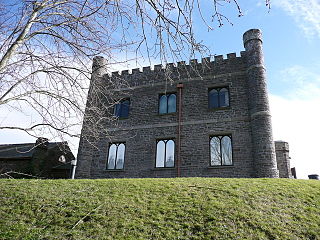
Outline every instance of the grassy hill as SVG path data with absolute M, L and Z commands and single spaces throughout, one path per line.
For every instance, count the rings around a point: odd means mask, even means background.
M 206 178 L 179 178 L 177 179 L 146 179 L 92 180 L 0 180 L 0 239 L 133 239 L 309 239 L 320 239 L 320 181 L 311 180 L 261 179 L 228 179 Z

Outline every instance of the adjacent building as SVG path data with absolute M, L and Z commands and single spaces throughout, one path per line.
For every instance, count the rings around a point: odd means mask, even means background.
M 48 142 L 48 140 L 44 138 L 40 138 L 34 143 L 10 144 L 4 144 L 0 145 L 0 177 L 7 178 L 7 177 L 20 178 L 38 177 L 43 178 L 70 178 L 71 174 L 71 161 L 75 159 L 67 143 L 68 142 Z

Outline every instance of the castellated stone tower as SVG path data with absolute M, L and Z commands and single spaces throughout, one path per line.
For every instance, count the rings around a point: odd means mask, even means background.
M 91 178 L 92 160 L 95 156 L 94 153 L 97 149 L 96 142 L 97 136 L 99 136 L 99 128 L 96 124 L 96 122 L 99 118 L 98 114 L 103 114 L 103 112 L 96 109 L 101 108 L 99 98 L 104 85 L 105 86 L 104 75 L 107 74 L 106 67 L 106 61 L 104 57 L 98 56 L 93 59 L 91 80 L 90 87 L 88 92 L 88 96 L 83 124 L 79 145 L 76 174 L 77 178 Z
M 245 178 L 258 177 L 279 177 L 273 140 L 266 83 L 266 77 L 262 49 L 261 31 L 254 29 L 246 32 L 243 37 L 245 50 L 239 54 L 233 53 L 202 58 L 202 60 L 192 59 L 187 63 L 183 61 L 176 63 L 169 63 L 165 66 L 159 65 L 107 73 L 106 60 L 102 57 L 95 57 L 93 61 L 91 81 L 79 147 L 76 178 L 102 178 L 211 177 Z M 289 166 L 287 155 L 277 154 L 282 158 L 280 166 L 281 176 L 288 177 Z
M 249 110 L 251 121 L 253 152 L 253 156 L 256 173 L 256 177 L 279 177 L 275 153 L 275 146 L 273 141 L 271 121 L 268 98 L 266 83 L 266 72 L 264 64 L 264 58 L 262 48 L 262 32 L 258 29 L 252 29 L 244 33 L 243 38 L 244 45 L 246 53 L 248 88 L 248 98 Z

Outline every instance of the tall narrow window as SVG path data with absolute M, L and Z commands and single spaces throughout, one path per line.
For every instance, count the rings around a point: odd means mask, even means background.
M 174 160 L 175 150 L 175 144 L 173 140 L 171 139 L 167 139 L 169 140 L 159 140 L 157 143 L 156 162 L 156 167 L 159 168 L 174 167 L 174 163 L 175 159 Z
M 172 94 L 164 94 L 160 95 L 159 100 L 159 112 L 160 114 L 171 113 L 176 112 L 176 94 L 174 93 L 170 93 Z
M 233 164 L 232 155 L 232 145 L 231 136 L 227 135 L 223 136 L 214 136 L 210 138 L 210 154 L 211 158 L 210 165 L 212 166 L 231 165 Z
M 109 147 L 108 159 L 107 168 L 109 170 L 123 169 L 124 168 L 125 152 L 125 143 L 112 143 Z
M 209 90 L 209 108 L 219 108 L 228 107 L 229 105 L 229 91 L 227 87 L 222 87 L 224 88 L 216 88 Z
M 125 99 L 119 102 L 120 103 L 115 104 L 114 111 L 114 115 L 119 118 L 128 118 L 129 114 L 130 100 L 131 99 Z

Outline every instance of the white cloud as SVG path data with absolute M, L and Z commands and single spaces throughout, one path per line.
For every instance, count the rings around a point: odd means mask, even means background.
M 319 147 L 320 127 L 320 113 L 319 109 L 320 103 L 320 74 L 302 66 L 293 66 L 282 71 L 279 75 L 280 80 L 287 82 L 291 89 L 283 96 L 270 95 L 270 101 L 272 116 L 274 139 L 277 140 L 283 140 L 289 142 L 290 150 L 290 155 L 292 159 L 292 167 L 296 167 L 298 178 L 307 178 L 307 175 L 315 173 L 320 174 L 320 157 L 318 151 Z
M 319 153 L 320 121 L 320 115 L 319 111 L 320 101 L 320 97 L 312 100 L 299 100 L 301 99 L 290 100 L 282 97 L 271 95 L 270 100 L 272 115 L 274 138 L 276 140 L 283 140 L 289 142 L 291 161 L 291 167 L 296 167 L 298 178 L 307 178 L 307 175 L 315 173 L 320 174 L 320 158 Z
M 277 0 L 272 2 L 272 6 L 278 7 L 282 9 L 294 18 L 299 27 L 303 30 L 307 37 L 320 37 L 320 0 L 307 0 L 309 1 L 301 0 L 294 0 L 296 1 L 288 0 Z
M 279 75 L 280 81 L 285 82 L 288 86 L 286 94 L 288 98 L 297 99 L 295 98 L 312 99 L 320 95 L 320 72 L 319 70 L 320 64 L 315 64 L 312 66 L 306 67 L 298 65 L 293 66 L 285 69 L 281 71 Z

